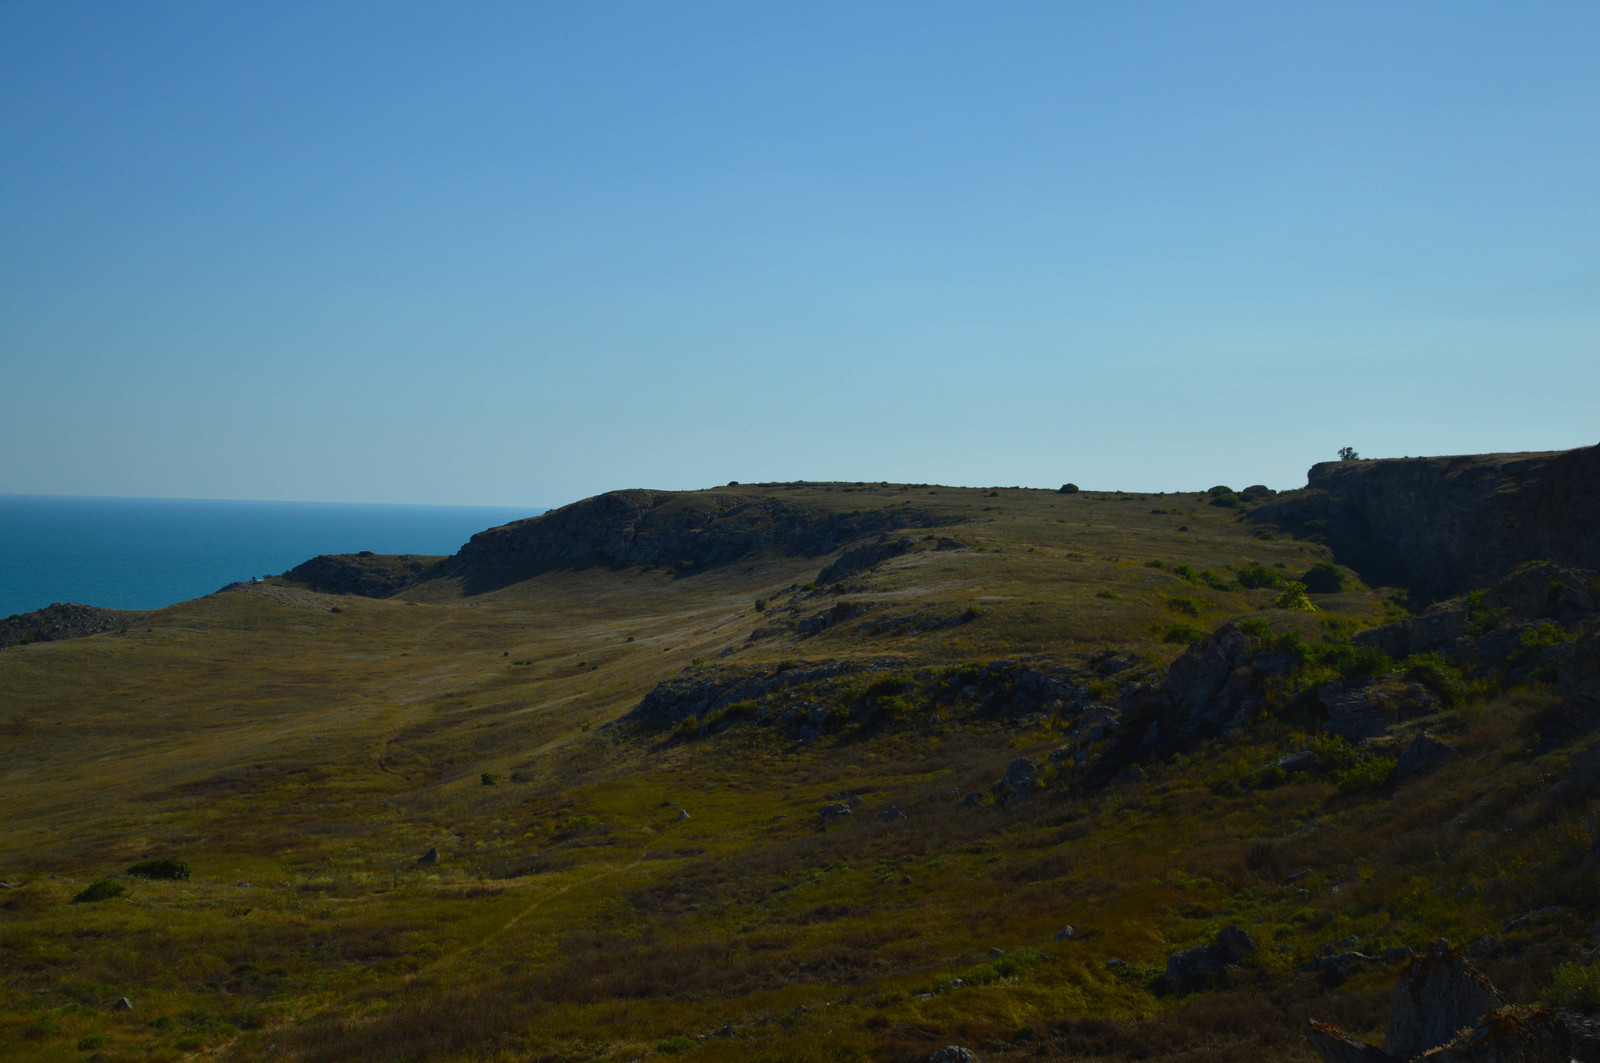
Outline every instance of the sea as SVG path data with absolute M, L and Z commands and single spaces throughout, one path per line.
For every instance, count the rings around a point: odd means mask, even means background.
M 370 551 L 382 554 L 450 555 L 479 530 L 546 512 L 546 508 L 128 498 L 71 496 L 0 495 L 0 617 L 67 602 L 121 609 L 158 608 L 213 592 L 232 582 L 281 573 L 318 554 Z

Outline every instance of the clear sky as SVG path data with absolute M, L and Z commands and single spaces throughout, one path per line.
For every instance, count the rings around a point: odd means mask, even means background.
M 1170 490 L 1255 482 L 1290 488 L 1344 444 L 1372 456 L 1566 448 L 1600 442 L 1600 3 L 662 3 L 119 3 L 0 1 L 0 492 L 553 506 L 618 486 L 688 488 L 739 480 L 836 479 Z

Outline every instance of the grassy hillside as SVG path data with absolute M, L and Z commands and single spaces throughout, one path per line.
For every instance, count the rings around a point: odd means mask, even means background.
M 1545 726 L 1560 703 L 1550 674 L 1473 679 L 1366 749 L 1321 735 L 1317 684 L 1368 669 L 1407 682 L 1401 662 L 1373 665 L 1350 635 L 1404 614 L 1403 595 L 1358 584 L 1301 597 L 1287 584 L 1328 559 L 1326 548 L 1252 525 L 1234 494 L 1153 495 L 864 484 L 734 485 L 654 502 L 678 522 L 648 564 L 588 553 L 552 563 L 441 568 L 389 599 L 327 594 L 288 579 L 248 585 L 150 614 L 122 631 L 0 650 L 0 1060 L 351 1059 L 922 1059 L 944 1043 L 967 1044 L 986 1058 L 1308 1059 L 1298 1028 L 1309 1013 L 1366 1033 L 1381 1026 L 1393 965 L 1361 961 L 1339 975 L 1301 970 L 1318 955 L 1486 937 L 1480 965 L 1523 998 L 1547 992 L 1556 963 L 1577 958 L 1595 911 L 1590 797 L 1554 789 L 1575 746 Z M 1174 739 L 1089 740 L 1092 714 L 1132 708 L 1193 642 L 1235 619 L 1256 653 L 1289 653 L 1228 734 Z M 1261 946 L 1250 963 L 1197 992 L 1162 992 L 1165 958 L 1236 923 Z M 1388 775 L 1400 746 L 1425 727 L 1458 751 L 1428 775 L 1398 783 Z M 189 865 L 187 879 L 127 876 L 134 863 L 167 856 Z M 1029 794 L 995 785 L 1021 757 L 1036 762 Z M 72 903 L 94 881 L 109 877 L 120 896 Z M 1304 749 L 1316 767 L 1288 774 L 1274 761 Z

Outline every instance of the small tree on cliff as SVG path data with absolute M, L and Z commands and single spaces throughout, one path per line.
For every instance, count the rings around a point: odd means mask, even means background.
M 1338 451 L 1338 456 L 1341 461 L 1350 461 L 1359 460 L 1359 455 L 1353 447 L 1345 446 Z

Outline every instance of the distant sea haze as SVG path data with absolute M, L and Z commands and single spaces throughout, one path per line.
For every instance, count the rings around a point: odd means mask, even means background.
M 545 512 L 545 507 L 526 508 L 0 495 L 0 616 L 30 611 L 61 601 L 124 609 L 158 608 L 209 593 L 229 583 L 282 572 L 318 554 L 371 550 L 377 553 L 452 554 L 477 531 Z

